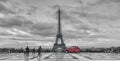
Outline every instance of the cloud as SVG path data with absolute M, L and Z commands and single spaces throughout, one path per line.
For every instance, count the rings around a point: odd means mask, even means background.
M 0 0 L 0 2 L 7 2 L 9 0 Z
M 4 28 L 0 28 L 0 35 L 4 36 L 8 35 L 12 35 L 9 31 L 9 30 Z
M 37 22 L 39 23 L 34 23 L 33 21 L 25 19 L 25 18 L 20 16 L 16 16 L 16 17 L 4 19 L 5 18 L 1 18 L 0 23 L 0 27 L 9 28 L 9 29 L 14 28 L 23 29 L 23 31 L 19 31 L 15 29 L 11 30 L 11 34 L 13 31 L 14 35 L 17 31 L 17 35 L 18 33 L 19 35 L 24 33 L 24 34 L 28 34 L 24 32 L 26 32 L 27 31 L 32 34 L 37 35 L 47 36 L 51 36 L 55 35 L 56 31 L 55 32 L 56 28 L 55 30 L 55 24 L 53 23 L 43 23 Z
M 14 8 L 10 6 L 12 6 L 12 4 L 8 2 L 9 3 L 5 2 L 0 2 L 0 12 L 6 14 L 16 14 L 16 13 L 15 9 L 13 12 L 12 8 Z
M 51 36 L 55 35 L 56 31 L 56 27 L 55 29 L 56 25 L 53 23 L 35 23 L 37 24 L 33 24 L 29 29 L 31 29 L 30 33 L 38 35 L 47 36 Z
M 0 28 L 0 36 L 7 36 L 5 37 L 11 36 L 16 37 L 14 36 L 25 37 L 33 36 L 33 35 L 27 32 L 17 29 L 13 28 L 8 28 L 10 29 L 6 28 Z
M 14 27 L 18 26 L 18 27 L 22 26 L 26 26 L 30 24 L 32 24 L 32 22 L 26 19 L 22 16 L 14 16 L 16 17 L 8 18 L 0 18 L 0 27 Z

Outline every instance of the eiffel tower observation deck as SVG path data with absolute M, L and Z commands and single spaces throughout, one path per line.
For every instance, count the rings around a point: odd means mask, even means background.
M 62 31 L 61 28 L 62 30 L 61 25 L 61 11 L 59 7 L 57 14 L 58 12 L 58 31 L 56 36 L 56 40 L 53 47 L 53 51 L 56 52 L 63 52 L 66 47 L 64 42 L 63 39 Z M 62 43 L 57 43 L 60 42 Z

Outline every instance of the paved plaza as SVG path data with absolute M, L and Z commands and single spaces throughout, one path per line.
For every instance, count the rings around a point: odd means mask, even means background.
M 41 56 L 38 56 L 36 52 L 36 54 L 31 54 L 33 53 L 29 54 L 29 57 L 25 55 L 22 53 L 15 53 L 13 54 L 1 54 L 0 57 L 1 55 L 0 60 L 1 61 L 120 61 L 120 55 L 118 54 L 104 53 L 76 53 L 78 54 L 70 53 L 42 53 Z

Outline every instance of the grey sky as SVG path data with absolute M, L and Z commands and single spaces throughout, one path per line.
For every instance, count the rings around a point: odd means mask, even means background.
M 0 46 L 3 47 L 11 46 L 12 47 L 18 43 L 19 45 L 19 47 L 26 44 L 30 44 L 31 46 L 35 45 L 35 46 L 39 45 L 50 46 L 54 43 L 56 34 L 57 32 L 57 25 L 56 12 L 58 5 L 61 7 L 62 13 L 62 28 L 65 44 L 66 42 L 69 46 L 73 44 L 74 45 L 85 47 L 89 46 L 102 47 L 119 46 L 120 40 L 119 42 L 120 36 L 120 10 L 119 8 L 120 4 L 120 0 L 0 0 L 0 37 L 1 41 Z M 49 44 L 47 43 L 48 41 L 49 43 Z

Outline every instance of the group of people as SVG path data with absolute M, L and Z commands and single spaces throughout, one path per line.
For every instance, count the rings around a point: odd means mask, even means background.
M 41 55 L 42 47 L 40 46 L 37 50 L 37 51 L 34 49 L 32 49 L 32 53 L 33 53 L 37 52 L 39 57 Z M 28 56 L 29 56 L 30 50 L 31 49 L 27 46 L 25 49 L 25 55 Z

